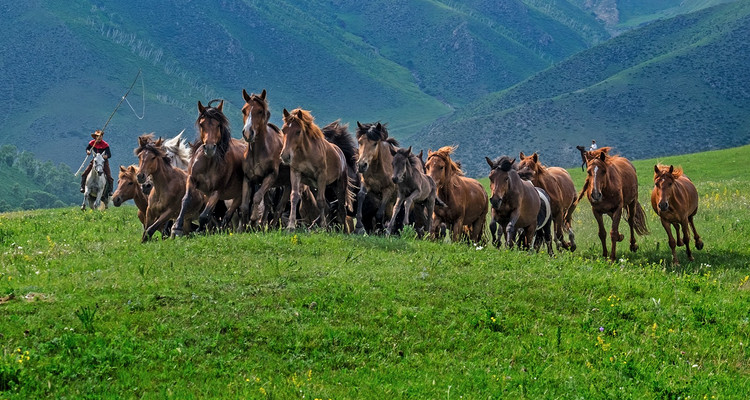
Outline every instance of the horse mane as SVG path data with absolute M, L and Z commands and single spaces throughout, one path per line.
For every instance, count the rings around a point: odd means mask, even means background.
M 505 172 L 508 172 L 512 170 L 517 170 L 517 164 L 514 159 L 508 156 L 500 156 L 492 162 L 496 165 L 496 167 Z
M 375 122 L 377 123 L 372 123 L 358 124 L 358 128 L 356 132 L 356 138 L 359 139 L 362 135 L 366 135 L 369 140 L 374 141 L 384 141 L 390 144 L 395 148 L 399 147 L 399 143 L 396 138 L 390 137 L 387 128 L 387 123 Z M 379 123 L 381 128 L 382 129 L 374 129 Z
M 176 136 L 170 139 L 165 141 L 163 144 L 164 149 L 168 152 L 170 152 L 178 158 L 185 164 L 188 165 L 191 157 L 191 146 L 186 139 L 182 138 L 183 130 Z
M 118 174 L 118 180 L 122 180 L 125 176 L 129 179 L 135 179 L 135 175 L 137 174 L 137 170 L 138 166 L 136 165 L 129 165 L 131 166 L 121 168 Z
M 458 146 L 446 146 L 442 147 L 438 150 L 429 154 L 428 159 L 435 156 L 439 157 L 445 161 L 448 166 L 448 169 L 452 171 L 458 175 L 463 176 L 464 174 L 461 168 L 461 164 L 452 160 L 450 156 L 454 153 Z
M 289 122 L 287 120 L 293 121 L 297 121 L 300 125 L 302 127 L 302 131 L 314 138 L 324 139 L 325 137 L 322 131 L 314 122 L 314 118 L 310 112 L 310 111 L 298 108 L 291 111 L 288 116 L 284 117 L 285 122 Z
M 162 146 L 163 139 L 159 138 L 158 141 L 154 141 L 155 136 L 154 133 L 142 134 L 138 139 L 139 146 L 134 149 L 134 154 L 137 158 L 143 151 L 148 151 L 154 153 L 158 157 L 162 158 L 168 165 L 171 165 L 171 159 L 167 156 L 166 152 Z
M 344 155 L 347 165 L 352 168 L 356 169 L 356 162 L 358 153 L 357 149 L 357 145 L 353 138 L 348 131 L 348 124 L 341 124 L 339 119 L 322 128 L 322 132 L 326 140 L 340 148 Z
M 683 168 L 679 166 L 675 167 L 673 167 L 672 176 L 674 179 L 678 179 L 684 175 Z M 659 170 L 659 175 L 661 175 L 669 173 L 670 166 L 661 164 L 658 164 L 657 166 Z
M 231 131 L 229 121 L 221 110 L 211 105 L 217 100 L 211 100 L 208 106 L 206 106 L 204 112 L 200 113 L 195 123 L 198 127 L 201 118 L 207 118 L 217 120 L 219 123 L 221 137 L 216 149 L 218 156 L 223 159 L 230 146 L 231 140 Z M 192 152 L 194 153 L 203 144 L 200 136 L 193 145 Z

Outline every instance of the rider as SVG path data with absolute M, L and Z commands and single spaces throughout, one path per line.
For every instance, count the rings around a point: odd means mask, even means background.
M 86 149 L 87 156 L 91 154 L 92 149 L 94 153 L 101 153 L 105 161 L 104 164 L 104 171 L 107 183 L 105 190 L 105 195 L 109 196 L 112 194 L 113 184 L 113 178 L 112 178 L 108 160 L 111 158 L 111 153 L 109 145 L 102 139 L 104 132 L 101 130 L 96 130 L 91 136 L 93 139 L 89 143 Z M 82 175 L 81 184 L 81 193 L 85 193 L 85 183 L 88 175 L 93 167 L 93 160 L 92 160 Z

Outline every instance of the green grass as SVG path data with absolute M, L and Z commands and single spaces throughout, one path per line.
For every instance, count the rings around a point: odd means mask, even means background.
M 702 205 L 695 222 L 707 246 L 689 263 L 680 249 L 681 267 L 672 267 L 664 233 L 647 206 L 651 235 L 637 240 L 642 247 L 636 254 L 619 245 L 619 262 L 612 264 L 600 258 L 592 214 L 584 200 L 574 221 L 580 250 L 550 258 L 546 255 L 410 239 L 279 232 L 204 236 L 139 244 L 140 230 L 133 206 L 98 212 L 60 209 L 0 214 L 0 297 L 16 296 L 0 304 L 0 399 L 53 398 L 375 398 L 705 398 L 747 398 L 750 393 L 748 350 L 750 327 L 748 271 L 750 267 L 750 176 L 731 158 L 747 159 L 750 147 L 664 159 L 683 166 L 698 187 Z M 641 186 L 640 197 L 645 206 L 653 160 L 636 162 Z M 578 188 L 583 175 L 572 170 Z

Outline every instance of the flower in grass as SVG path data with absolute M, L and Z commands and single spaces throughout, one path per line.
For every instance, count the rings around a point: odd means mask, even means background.
M 601 327 L 600 325 L 599 330 L 600 332 L 604 332 L 604 327 Z

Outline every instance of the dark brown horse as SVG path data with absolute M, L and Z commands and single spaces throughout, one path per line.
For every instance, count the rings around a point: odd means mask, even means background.
M 396 139 L 389 136 L 386 125 L 379 122 L 361 124 L 358 120 L 356 135 L 358 143 L 358 153 L 357 168 L 361 176 L 361 186 L 357 196 L 357 219 L 356 232 L 363 233 L 366 229 L 369 233 L 378 226 L 383 227 L 387 221 L 391 219 L 391 212 L 396 201 L 396 185 L 392 182 L 393 168 L 392 164 L 393 158 L 392 153 L 398 146 Z M 369 196 L 379 204 L 375 216 L 375 221 L 364 220 L 370 216 L 363 216 L 363 211 Z
M 392 157 L 392 181 L 397 187 L 397 199 L 392 212 L 392 216 L 387 227 L 387 233 L 391 234 L 394 230 L 396 223 L 396 219 L 402 206 L 404 210 L 404 225 L 409 224 L 410 210 L 414 204 L 415 228 L 420 238 L 424 232 L 432 233 L 432 217 L 436 202 L 440 202 L 440 206 L 445 206 L 437 197 L 437 187 L 432 178 L 424 173 L 421 162 L 417 156 L 411 152 L 411 146 L 406 149 L 391 149 Z
M 153 187 L 149 196 L 143 233 L 142 242 L 148 241 L 155 231 L 161 231 L 169 220 L 174 219 L 179 215 L 183 216 L 182 230 L 190 233 L 192 220 L 198 216 L 203 205 L 202 201 L 192 201 L 193 208 L 185 209 L 181 205 L 181 201 L 185 194 L 187 174 L 181 169 L 172 167 L 170 159 L 162 147 L 163 140 L 161 138 L 154 142 L 152 134 L 139 136 L 139 146 L 135 149 L 135 153 L 139 160 L 137 179 L 139 183 L 144 183 L 147 177 L 151 177 Z M 191 195 L 198 200 L 204 196 L 193 189 L 189 189 L 195 192 Z
M 145 229 L 145 220 L 148 203 L 148 199 L 137 179 L 138 170 L 134 164 L 128 167 L 120 166 L 120 170 L 118 178 L 118 186 L 112 197 L 113 205 L 118 208 L 124 202 L 132 199 L 138 209 L 138 217 Z
M 456 146 L 445 146 L 434 152 L 428 151 L 427 161 L 425 165 L 427 174 L 433 179 L 437 187 L 438 197 L 447 207 L 436 207 L 432 223 L 433 233 L 436 237 L 440 236 L 438 230 L 444 222 L 451 231 L 452 240 L 456 242 L 460 239 L 466 226 L 471 242 L 479 242 L 482 238 L 488 207 L 488 197 L 484 188 L 477 180 L 463 176 L 460 166 L 449 157 L 455 152 Z
M 539 162 L 539 157 L 536 152 L 527 157 L 521 152 L 519 158 L 518 170 L 520 174 L 528 173 L 534 186 L 544 189 L 551 201 L 552 220 L 554 224 L 554 238 L 559 251 L 560 247 L 574 251 L 576 247 L 574 239 L 575 237 L 572 227 L 573 213 L 577 204 L 577 193 L 572 179 L 565 169 L 558 167 L 546 167 Z M 566 242 L 564 237 L 566 231 L 570 242 Z
M 266 195 L 269 189 L 276 186 L 281 186 L 285 189 L 282 198 L 282 202 L 288 201 L 290 189 L 288 168 L 284 168 L 285 176 L 279 180 L 279 175 L 281 160 L 280 156 L 283 145 L 283 137 L 279 128 L 273 124 L 269 123 L 270 111 L 266 96 L 267 92 L 264 88 L 260 95 L 248 94 L 243 88 L 243 97 L 245 101 L 242 111 L 244 124 L 242 134 L 248 145 L 244 155 L 243 167 L 244 175 L 244 181 L 242 189 L 242 203 L 240 207 L 243 223 L 250 222 L 255 225 L 262 219 L 264 212 Z M 256 185 L 260 185 L 257 190 Z
M 316 199 L 319 211 L 319 219 L 321 227 L 328 228 L 327 213 L 328 204 L 325 194 L 327 188 L 331 187 L 335 196 L 338 221 L 346 230 L 347 209 L 352 210 L 353 195 L 350 189 L 347 158 L 341 148 L 328 141 L 320 128 L 314 123 L 314 119 L 309 111 L 298 108 L 290 112 L 284 109 L 283 113 L 284 123 L 282 130 L 284 134 L 284 144 L 281 155 L 282 162 L 290 167 L 291 193 L 291 209 L 287 228 L 291 230 L 296 228 L 297 208 L 300 200 L 301 184 L 305 184 L 317 190 Z
M 186 196 L 182 199 L 182 210 L 172 231 L 172 236 L 179 236 L 183 234 L 182 228 L 184 224 L 184 213 L 202 203 L 202 198 L 192 196 L 196 192 L 190 189 L 195 189 L 207 197 L 206 205 L 200 216 L 200 226 L 206 226 L 210 219 L 218 202 L 222 200 L 231 200 L 231 204 L 224 216 L 222 222 L 222 227 L 226 227 L 234 213 L 240 205 L 242 200 L 242 188 L 244 180 L 243 161 L 247 145 L 241 141 L 232 138 L 228 120 L 222 111 L 223 105 L 223 99 L 217 107 L 204 107 L 199 100 L 198 105 L 199 115 L 196 122 L 200 135 L 200 140 L 195 143 L 188 171 Z
M 695 228 L 694 217 L 698 209 L 698 201 L 699 197 L 696 188 L 687 176 L 683 174 L 682 168 L 674 168 L 674 166 L 654 165 L 654 181 L 655 185 L 651 194 L 651 204 L 653 209 L 659 216 L 662 224 L 668 236 L 669 244 L 672 252 L 673 264 L 679 265 L 679 261 L 676 255 L 676 246 L 685 245 L 687 257 L 690 261 L 694 260 L 689 244 L 691 228 L 694 236 L 696 249 L 701 250 L 703 247 L 703 243 Z M 674 227 L 676 239 L 672 234 L 671 227 Z M 682 228 L 682 237 L 680 231 Z
M 537 228 L 538 217 L 541 205 L 540 195 L 530 181 L 521 179 L 518 173 L 518 167 L 514 159 L 504 156 L 493 161 L 488 157 L 484 157 L 491 169 L 489 176 L 491 192 L 490 202 L 492 207 L 491 214 L 490 231 L 492 235 L 492 240 L 498 248 L 501 243 L 501 238 L 505 237 L 507 247 L 512 248 L 516 239 L 516 231 L 523 229 L 523 246 L 527 249 L 532 245 Z M 498 223 L 502 234 L 496 235 L 496 227 Z
M 612 226 L 610 231 L 611 249 L 609 256 L 612 261 L 616 261 L 616 243 L 623 240 L 624 236 L 619 231 L 619 225 L 623 210 L 627 211 L 627 221 L 630 228 L 630 251 L 637 251 L 638 247 L 634 234 L 645 235 L 649 233 L 645 217 L 645 213 L 638 199 L 638 185 L 636 172 L 631 162 L 623 157 L 609 155 L 609 148 L 602 148 L 588 154 L 596 154 L 594 158 L 589 158 L 587 164 L 587 176 L 578 201 L 585 193 L 591 205 L 593 213 L 598 225 L 598 233 L 602 246 L 602 255 L 607 258 L 606 233 L 603 222 L 603 214 L 609 215 L 612 220 Z

